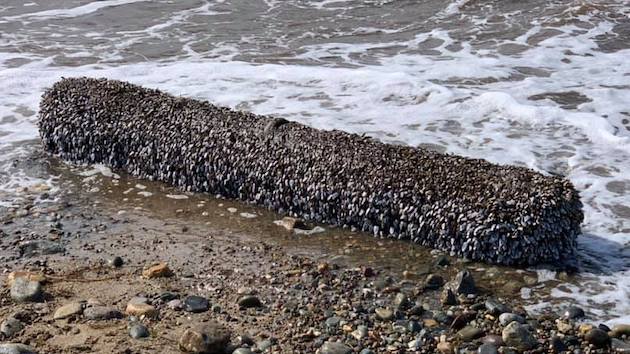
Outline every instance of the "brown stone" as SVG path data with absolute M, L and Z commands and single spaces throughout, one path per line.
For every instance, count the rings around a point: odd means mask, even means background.
M 172 272 L 168 266 L 167 263 L 163 262 L 162 263 L 156 264 L 144 270 L 142 274 L 144 278 L 149 278 L 168 277 L 172 275 Z
M 221 354 L 224 352 L 229 343 L 230 337 L 229 331 L 217 323 L 211 322 L 206 324 L 198 325 L 185 331 L 180 338 L 179 342 L 179 346 L 182 351 L 192 353 Z
M 129 302 L 125 310 L 126 314 L 140 317 L 141 316 L 149 317 L 153 318 L 157 317 L 158 313 L 157 309 L 153 306 L 145 303 L 133 302 Z

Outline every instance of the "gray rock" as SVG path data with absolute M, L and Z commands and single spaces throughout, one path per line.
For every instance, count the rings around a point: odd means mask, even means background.
M 526 326 L 514 321 L 509 324 L 503 329 L 502 334 L 502 338 L 504 342 L 507 346 L 513 347 L 521 351 L 530 350 L 534 348 L 538 345 L 537 341 L 532 334 L 531 334 Z
M 24 328 L 24 324 L 19 320 L 15 318 L 11 317 L 9 317 L 0 324 L 0 333 L 5 334 L 3 335 L 7 338 L 11 338 L 12 337 L 19 332 Z
M 469 342 L 475 339 L 479 338 L 483 335 L 483 331 L 480 329 L 473 326 L 466 326 L 457 332 L 457 337 L 466 342 Z
M 481 342 L 485 344 L 490 344 L 499 347 L 503 346 L 505 344 L 501 336 L 493 334 L 490 334 L 481 338 Z
M 43 295 L 42 291 L 42 287 L 40 282 L 31 280 L 25 277 L 17 277 L 13 282 L 10 292 L 11 297 L 14 301 L 19 302 L 36 302 L 42 300 Z
M 476 294 L 477 291 L 474 279 L 470 272 L 468 270 L 464 270 L 459 272 L 451 283 L 450 288 L 457 294 L 466 294 L 464 295 L 472 294 Z
M 195 326 L 184 331 L 178 342 L 180 349 L 185 352 L 199 353 L 220 354 L 224 353 L 229 344 L 230 336 L 229 331 L 217 323 L 211 322 L 209 323 Z
M 123 317 L 121 312 L 115 308 L 106 306 L 92 306 L 94 307 L 89 307 L 85 309 L 83 313 L 85 318 L 89 320 L 104 320 L 119 319 Z
M 149 337 L 150 335 L 149 329 L 147 327 L 140 323 L 134 323 L 130 326 L 129 333 L 130 337 L 135 339 L 139 339 Z
M 83 304 L 77 302 L 73 302 L 62 306 L 56 310 L 53 316 L 54 320 L 59 320 L 77 316 L 81 315 L 83 312 Z
M 340 318 L 336 316 L 326 318 L 325 325 L 328 330 L 335 331 L 338 329 L 341 318 Z
M 598 328 L 594 328 L 585 334 L 585 338 L 588 342 L 598 348 L 602 348 L 608 346 L 610 342 L 610 338 L 608 333 Z
M 625 342 L 621 340 L 614 338 L 612 339 L 611 340 L 611 348 L 614 353 L 622 353 L 626 354 L 630 353 L 630 343 Z
M 521 316 L 513 313 L 502 313 L 499 317 L 499 321 L 502 326 L 506 326 L 510 323 L 514 321 L 519 322 L 517 323 L 523 324 L 525 323 L 525 319 Z
M 183 307 L 185 311 L 189 312 L 196 313 L 204 312 L 208 310 L 210 306 L 208 299 L 200 296 L 189 296 L 185 298 Z
M 507 312 L 511 312 L 510 308 L 494 299 L 490 298 L 485 301 L 485 306 L 487 310 L 487 312 L 494 316 L 498 316 L 502 314 Z
M 478 349 L 478 354 L 498 354 L 498 350 L 497 347 L 491 344 L 482 344 Z
M 360 354 L 376 354 L 370 349 L 364 349 L 362 350 L 361 350 Z
M 259 298 L 253 295 L 247 295 L 242 297 L 238 300 L 238 304 L 240 308 L 255 308 L 262 307 L 262 303 Z
M 5 344 L 0 344 L 0 354 L 37 354 L 36 350 L 30 346 L 18 343 L 7 343 Z
M 408 332 L 412 333 L 416 333 L 422 330 L 423 326 L 418 321 L 412 320 L 407 323 L 407 328 Z
M 367 326 L 361 325 L 359 325 L 351 334 L 355 339 L 360 340 L 368 336 L 368 330 Z
M 584 312 L 581 308 L 575 306 L 571 306 L 567 308 L 563 314 L 564 319 L 579 319 L 585 317 L 585 313 Z
M 336 342 L 326 342 L 321 346 L 317 352 L 319 354 L 351 354 L 353 353 L 352 349 L 348 346 L 342 343 Z
M 408 308 L 411 304 L 407 296 L 403 293 L 398 293 L 395 298 L 393 302 L 395 308 L 399 310 L 402 310 Z
M 266 339 L 257 343 L 256 346 L 261 352 L 265 352 L 267 349 L 271 348 L 272 344 L 271 340 L 267 339 Z

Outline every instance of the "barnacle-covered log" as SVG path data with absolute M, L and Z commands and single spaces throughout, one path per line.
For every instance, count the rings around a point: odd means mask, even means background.
M 74 78 L 62 80 L 45 92 L 40 105 L 40 132 L 46 149 L 66 160 L 87 163 L 103 163 L 142 178 L 162 181 L 189 191 L 206 192 L 255 203 L 283 213 L 319 222 L 356 228 L 379 236 L 410 240 L 461 257 L 505 265 L 529 265 L 573 257 L 583 215 L 578 194 L 570 182 L 560 177 L 544 175 L 522 167 L 496 165 L 483 160 L 460 157 L 407 146 L 385 144 L 370 138 L 338 131 L 324 131 L 281 119 L 241 112 L 192 99 L 182 98 L 123 82 L 103 79 Z

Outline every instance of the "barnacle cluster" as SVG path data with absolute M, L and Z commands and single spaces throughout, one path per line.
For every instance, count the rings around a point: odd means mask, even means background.
M 414 147 L 385 144 L 371 138 L 343 132 L 318 130 L 295 122 L 233 110 L 197 100 L 177 97 L 155 90 L 108 79 L 70 78 L 61 80 L 45 92 L 41 101 L 39 127 L 45 149 L 69 161 L 87 163 L 103 163 L 142 178 L 165 182 L 188 191 L 205 192 L 255 203 L 281 213 L 314 221 L 359 229 L 377 236 L 405 239 L 461 257 L 505 265 L 527 265 L 561 260 L 574 255 L 583 215 L 578 193 L 568 180 L 555 176 L 547 176 L 522 167 L 496 165 L 480 159 L 465 158 Z

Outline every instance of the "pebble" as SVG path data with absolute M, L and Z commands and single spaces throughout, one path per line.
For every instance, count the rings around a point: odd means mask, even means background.
M 153 278 L 164 277 L 168 277 L 172 275 L 172 272 L 169 267 L 167 263 L 161 262 L 163 263 L 155 264 L 144 270 L 142 274 L 143 276 L 144 277 L 149 279 Z
M 30 280 L 25 277 L 19 277 L 14 280 L 10 291 L 10 295 L 13 300 L 17 302 L 37 302 L 42 300 L 43 295 L 41 283 L 38 281 Z
M 482 344 L 478 349 L 477 353 L 480 354 L 497 354 L 499 353 L 497 347 L 491 344 Z
M 139 339 L 149 337 L 150 335 L 149 329 L 144 325 L 140 323 L 134 323 L 130 326 L 129 333 L 130 337 L 135 339 Z
M 122 267 L 124 263 L 123 258 L 119 256 L 113 257 L 115 258 L 109 260 L 108 263 L 111 267 L 118 268 Z
M 580 308 L 575 306 L 571 306 L 567 308 L 563 314 L 564 319 L 571 319 L 569 320 L 584 318 L 585 316 L 585 312 Z
M 53 316 L 54 320 L 59 320 L 68 318 L 72 317 L 76 317 L 80 316 L 83 312 L 84 307 L 82 303 L 77 302 L 73 302 L 62 306 L 56 310 Z
M 182 301 L 178 299 L 175 299 L 170 301 L 166 304 L 168 308 L 174 310 L 178 311 L 183 309 L 183 305 Z
M 458 302 L 457 297 L 453 291 L 449 288 L 445 288 L 442 293 L 441 298 L 440 300 L 443 305 L 450 306 L 457 305 Z
M 5 337 L 6 338 L 10 338 L 12 337 L 19 332 L 24 328 L 24 324 L 19 320 L 15 318 L 11 317 L 10 317 L 6 319 L 0 324 L 0 333 L 2 333 Z
M 567 347 L 561 338 L 557 336 L 555 336 L 551 338 L 550 345 L 553 353 L 561 353 L 566 351 Z
M 368 336 L 368 330 L 367 326 L 363 325 L 359 325 L 356 330 L 352 331 L 351 334 L 355 339 L 360 340 Z
M 259 351 L 264 352 L 268 349 L 271 348 L 272 344 L 271 340 L 267 339 L 266 339 L 257 343 L 256 346 L 257 347 Z
M 209 322 L 209 323 L 197 325 L 185 330 L 179 339 L 178 343 L 181 350 L 185 352 L 200 353 L 221 353 L 225 352 L 229 344 L 230 338 L 230 333 L 227 329 L 215 322 Z
M 129 315 L 141 317 L 143 316 L 148 317 L 155 318 L 159 315 L 157 309 L 153 306 L 146 303 L 134 301 L 130 301 L 127 305 L 125 311 L 126 314 Z
M 437 290 L 438 289 L 444 284 L 444 280 L 442 276 L 435 274 L 430 274 L 426 277 L 425 284 L 425 289 L 433 290 Z
M 332 342 L 328 341 L 330 342 L 325 342 L 319 349 L 317 352 L 319 354 L 352 354 L 352 348 L 342 343 L 336 342 Z
M 373 351 L 370 349 L 362 349 L 359 354 L 375 354 L 374 351 Z
M 625 342 L 616 338 L 612 338 L 611 341 L 611 349 L 612 349 L 614 353 L 622 353 L 626 354 L 630 353 L 630 343 Z
M 440 353 L 445 354 L 452 354 L 454 353 L 453 346 L 451 343 L 447 342 L 440 342 L 437 344 L 437 348 Z
M 481 342 L 485 344 L 489 344 L 493 345 L 497 347 L 500 347 L 504 345 L 504 342 L 501 336 L 493 334 L 489 334 L 481 338 Z
M 612 327 L 610 335 L 615 338 L 619 338 L 624 335 L 630 337 L 630 324 L 617 324 Z
M 377 318 L 383 321 L 390 321 L 394 319 L 394 312 L 389 309 L 385 308 L 378 308 L 374 310 Z
M 37 351 L 33 348 L 27 345 L 18 343 L 7 343 L 3 344 L 0 344 L 0 354 L 37 354 Z
M 208 310 L 210 306 L 208 299 L 200 296 L 191 296 L 185 297 L 183 309 L 188 312 L 197 313 L 204 312 Z
M 507 313 L 502 313 L 499 317 L 499 321 L 502 326 L 506 326 L 510 323 L 514 321 L 519 322 L 517 323 L 523 324 L 525 323 L 525 319 L 521 316 L 513 313 L 505 312 Z
M 119 319 L 123 317 L 122 313 L 118 310 L 112 307 L 104 306 L 94 306 L 92 307 L 88 307 L 84 309 L 83 313 L 85 318 L 89 320 L 104 320 Z
M 502 330 L 502 338 L 504 342 L 507 346 L 513 347 L 521 351 L 530 350 L 536 347 L 538 344 L 537 340 L 535 339 L 526 326 L 518 323 L 519 322 L 512 322 Z
M 488 312 L 489 313 L 494 316 L 498 316 L 504 313 L 511 312 L 511 309 L 507 306 L 501 303 L 494 299 L 490 298 L 485 301 L 485 306 Z
M 610 338 L 608 334 L 604 331 L 598 328 L 593 328 L 587 333 L 584 338 L 591 344 L 598 348 L 602 348 L 608 346 L 610 342 Z
M 395 308 L 399 310 L 402 310 L 409 307 L 411 303 L 410 302 L 407 296 L 403 293 L 398 293 L 395 298 L 393 302 Z
M 255 308 L 262 307 L 262 303 L 259 298 L 253 295 L 248 295 L 241 297 L 238 301 L 238 306 L 241 308 Z
M 473 294 L 477 293 L 476 285 L 474 279 L 472 275 L 469 271 L 465 270 L 457 273 L 457 274 L 451 285 L 451 289 L 457 294 L 466 294 L 464 295 Z
M 457 337 L 466 342 L 469 342 L 475 339 L 479 338 L 484 335 L 483 330 L 473 326 L 466 326 L 457 332 Z

